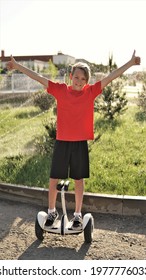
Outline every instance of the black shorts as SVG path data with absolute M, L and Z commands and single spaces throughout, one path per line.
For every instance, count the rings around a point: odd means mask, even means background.
M 71 178 L 77 180 L 85 178 L 89 178 L 89 161 L 88 146 L 87 141 L 66 141 L 56 140 L 53 153 L 52 164 L 50 175 L 51 178 L 58 179 L 66 179 L 70 177 Z

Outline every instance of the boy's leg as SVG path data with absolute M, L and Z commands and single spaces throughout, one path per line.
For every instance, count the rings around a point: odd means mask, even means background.
M 73 150 L 71 155 L 70 168 L 70 176 L 73 180 L 74 178 L 75 186 L 75 207 L 74 218 L 71 220 L 73 221 L 72 226 L 73 229 L 78 230 L 82 229 L 83 224 L 81 210 L 82 210 L 82 206 L 84 189 L 84 179 L 82 178 L 88 178 L 89 176 L 89 161 L 88 146 L 87 141 L 78 141 L 80 142 L 75 142 L 73 145 Z
M 54 209 L 56 204 L 56 200 L 58 191 L 57 191 L 56 187 L 58 183 L 58 179 L 56 179 L 50 178 L 49 186 L 48 197 L 48 205 L 49 203 L 48 208 L 50 209 Z
M 49 227 L 52 227 L 55 221 L 58 217 L 59 215 L 57 211 L 55 205 L 56 207 L 56 203 L 57 193 L 58 192 L 56 188 L 58 181 L 58 179 L 56 179 L 50 178 L 49 186 L 48 197 L 48 217 L 46 222 L 45 225 Z
M 72 220 L 73 222 L 72 227 L 74 230 L 78 230 L 82 229 L 82 224 L 83 224 L 82 220 L 82 216 L 81 212 L 83 199 L 84 185 L 84 180 L 82 179 L 78 180 L 75 180 L 75 209 L 74 218 Z
M 57 191 L 56 187 L 58 183 L 58 178 L 60 179 L 67 178 L 68 176 L 68 165 L 69 155 L 67 152 L 68 147 L 68 143 L 66 141 L 62 141 L 56 140 L 53 153 L 51 170 L 50 174 L 50 178 L 48 196 L 48 218 L 45 225 L 48 226 L 52 226 L 54 222 L 58 217 L 58 213 L 56 210 L 56 200 L 58 191 Z M 67 156 L 68 154 L 68 158 Z
M 83 199 L 84 187 L 84 180 L 82 179 L 78 180 L 74 180 L 75 182 L 75 212 L 77 213 L 81 213 Z

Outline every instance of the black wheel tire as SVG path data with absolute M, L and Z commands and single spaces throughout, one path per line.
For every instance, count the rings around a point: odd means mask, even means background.
M 36 216 L 35 227 L 35 234 L 38 239 L 42 241 L 44 238 L 43 233 L 44 235 L 44 232 L 42 228 L 40 226 L 38 222 L 38 220 Z
M 62 235 L 66 234 L 64 232 L 64 227 L 65 219 L 65 215 L 62 215 L 61 220 L 61 235 Z
M 84 229 L 84 239 L 86 243 L 91 243 L 93 239 L 93 226 L 94 228 L 93 223 L 93 217 L 91 216 L 85 228 Z

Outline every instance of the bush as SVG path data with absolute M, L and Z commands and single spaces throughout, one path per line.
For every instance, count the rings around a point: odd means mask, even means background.
M 51 155 L 53 150 L 54 144 L 56 137 L 56 121 L 54 119 L 52 120 L 48 122 L 47 123 L 47 119 L 43 124 L 45 128 L 47 133 L 40 138 L 36 140 L 36 143 L 37 149 L 42 155 L 46 155 L 46 154 L 50 156 Z
M 43 90 L 41 90 L 33 94 L 33 98 L 34 106 L 37 106 L 43 111 L 49 110 L 53 105 L 55 101 L 53 97 Z
M 142 88 L 141 92 L 138 92 L 138 105 L 140 109 L 141 109 L 143 113 L 146 113 L 146 71 L 143 71 L 142 74 L 141 78 L 142 84 Z
M 48 133 L 49 137 L 50 138 L 54 140 L 56 139 L 56 120 L 52 120 L 48 123 L 43 122 L 45 123 L 43 124 Z
M 1 163 L 3 165 L 0 168 L 0 175 L 1 181 L 4 181 L 8 183 L 15 183 L 15 182 L 17 175 L 18 170 L 19 172 L 20 167 L 22 164 L 23 160 L 24 160 L 22 155 L 20 154 L 16 156 L 11 156 L 5 157 Z
M 142 92 L 139 92 L 138 95 L 138 105 L 143 112 L 146 112 L 146 84 L 143 84 Z
M 126 98 L 126 92 L 122 92 L 123 84 L 121 79 L 120 79 L 116 81 L 111 83 L 111 85 L 110 85 L 105 88 L 104 87 L 103 93 L 99 99 L 99 101 L 97 96 L 97 99 L 95 101 L 94 110 L 103 114 L 105 118 L 112 120 L 116 117 L 115 116 L 122 114 L 127 108 L 126 106 L 128 101 Z

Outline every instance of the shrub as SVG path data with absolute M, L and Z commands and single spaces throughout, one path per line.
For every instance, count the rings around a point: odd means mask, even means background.
M 146 84 L 143 84 L 142 91 L 138 93 L 138 105 L 142 111 L 146 113 Z
M 37 151 L 38 149 L 39 151 L 42 155 L 50 154 L 49 155 L 53 154 L 52 153 L 52 151 L 54 146 L 54 142 L 56 138 L 56 120 L 52 119 L 54 120 L 49 121 L 48 123 L 47 119 L 43 124 L 43 126 L 44 126 L 46 130 L 46 134 L 44 135 L 40 138 L 36 140 Z
M 141 92 L 138 92 L 138 105 L 140 109 L 141 109 L 143 113 L 146 113 L 146 71 L 143 71 L 141 76 L 142 88 Z
M 43 90 L 39 90 L 39 91 L 33 94 L 33 98 L 34 106 L 37 106 L 43 111 L 49 110 L 53 105 L 55 101 L 53 97 Z
M 22 166 L 23 158 L 23 157 L 20 153 L 19 155 L 13 156 L 9 156 L 4 158 L 2 162 L 1 171 L 0 173 L 1 181 L 4 181 L 8 183 L 12 183 L 15 182 L 17 175 L 18 169 L 19 171 L 21 164 Z
M 51 121 L 47 123 L 43 122 L 45 123 L 43 124 L 48 133 L 49 137 L 50 138 L 54 140 L 56 139 L 56 120 L 51 120 Z
M 94 107 L 94 110 L 99 112 L 103 114 L 105 118 L 112 120 L 118 115 L 123 113 L 127 108 L 126 107 L 128 101 L 126 98 L 126 92 L 122 92 L 123 85 L 122 80 L 120 80 L 120 79 L 116 81 L 111 83 L 111 85 L 110 85 L 105 88 L 104 87 L 103 93 L 98 102 L 98 98 L 96 99 Z

